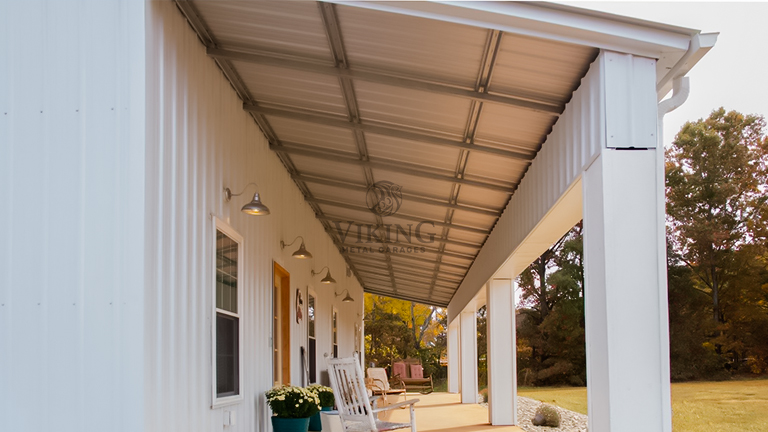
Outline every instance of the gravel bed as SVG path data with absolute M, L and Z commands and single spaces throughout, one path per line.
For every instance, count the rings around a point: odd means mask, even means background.
M 587 432 L 587 415 L 575 412 L 553 405 L 558 411 L 561 417 L 560 427 L 556 428 L 541 426 L 534 426 L 532 423 L 536 410 L 543 403 L 527 397 L 518 396 L 518 427 L 528 432 Z M 482 404 L 487 406 L 487 403 Z
M 552 405 L 559 411 L 561 418 L 560 428 L 556 428 L 541 426 L 534 426 L 532 422 L 536 409 L 543 403 L 536 400 L 519 396 L 518 399 L 518 426 L 528 432 L 543 432 L 541 431 L 555 432 L 559 431 L 566 432 L 587 432 L 587 417 L 588 416 L 565 409 Z

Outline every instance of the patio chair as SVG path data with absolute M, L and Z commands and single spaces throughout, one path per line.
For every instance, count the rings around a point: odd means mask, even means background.
M 367 394 L 364 376 L 356 353 L 353 357 L 340 359 L 332 358 L 327 358 L 328 370 L 331 383 L 344 432 L 381 432 L 411 427 L 411 432 L 417 432 L 415 420 L 414 405 L 419 399 L 413 399 L 379 408 L 373 408 Z M 378 413 L 399 408 L 405 406 L 410 406 L 410 423 L 398 423 L 379 420 L 375 417 Z
M 420 359 L 414 358 L 406 358 L 406 359 L 395 361 L 392 365 L 393 376 L 399 378 L 403 383 L 407 391 L 415 390 L 423 394 L 428 394 L 434 391 L 433 381 L 431 376 L 427 377 L 423 377 L 423 367 Z
M 394 384 L 397 388 L 394 388 L 389 379 L 385 368 L 376 368 L 372 367 L 367 369 L 367 375 L 370 381 L 370 385 L 368 387 L 372 390 L 373 394 L 381 396 L 386 395 L 396 395 L 405 394 L 406 390 L 404 385 L 399 378 L 393 378 Z

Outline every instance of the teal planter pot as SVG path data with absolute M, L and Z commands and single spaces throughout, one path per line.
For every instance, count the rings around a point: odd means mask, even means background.
M 310 418 L 284 418 L 273 416 L 271 419 L 274 432 L 307 432 L 309 426 Z
M 322 431 L 321 415 L 319 412 L 310 417 L 309 426 L 309 431 L 313 431 L 317 432 Z M 324 411 L 331 411 L 333 407 L 322 407 L 321 410 Z

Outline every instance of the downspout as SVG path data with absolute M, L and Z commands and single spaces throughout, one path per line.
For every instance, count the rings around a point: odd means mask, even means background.
M 658 210 L 657 221 L 658 227 L 657 232 L 659 278 L 658 282 L 659 290 L 659 306 L 661 326 L 660 342 L 661 348 L 661 364 L 669 366 L 670 362 L 669 341 L 669 330 L 668 295 L 667 280 L 666 233 L 665 224 L 666 220 L 665 201 L 665 152 L 663 136 L 663 120 L 665 115 L 681 106 L 688 98 L 690 90 L 689 77 L 680 76 L 673 79 L 673 92 L 671 97 L 662 101 L 658 105 L 657 135 L 658 139 L 657 148 L 657 206 Z M 662 386 L 662 417 L 661 432 L 672 432 L 671 405 L 671 388 Z M 662 383 L 670 383 L 670 367 L 662 367 L 660 379 Z

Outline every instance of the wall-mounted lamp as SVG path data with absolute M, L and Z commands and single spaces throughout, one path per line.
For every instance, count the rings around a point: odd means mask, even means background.
M 282 249 L 293 244 L 299 239 L 301 239 L 301 243 L 299 249 L 295 251 L 292 255 L 294 258 L 303 259 L 308 259 L 312 258 L 312 254 L 305 248 L 304 240 L 302 236 L 297 236 L 291 243 L 287 244 L 281 240 L 280 244 Z
M 346 289 L 345 289 L 340 293 L 338 293 L 334 292 L 336 298 L 344 294 L 345 291 L 347 293 L 342 302 L 353 302 L 354 300 L 350 295 L 348 290 Z
M 321 278 L 321 283 L 326 284 L 335 284 L 336 280 L 331 276 L 329 267 L 325 266 L 324 268 L 317 272 L 313 270 L 311 271 L 311 275 L 314 276 L 321 273 L 324 269 L 328 269 L 327 270 L 326 276 L 322 279 Z
M 242 195 L 250 185 L 254 185 L 257 189 L 252 200 L 241 208 L 241 212 L 251 215 L 266 215 L 270 214 L 269 208 L 260 201 L 258 190 L 258 185 L 255 183 L 250 183 L 239 193 L 233 194 L 229 188 L 224 187 L 225 200 L 228 202 L 233 197 Z

